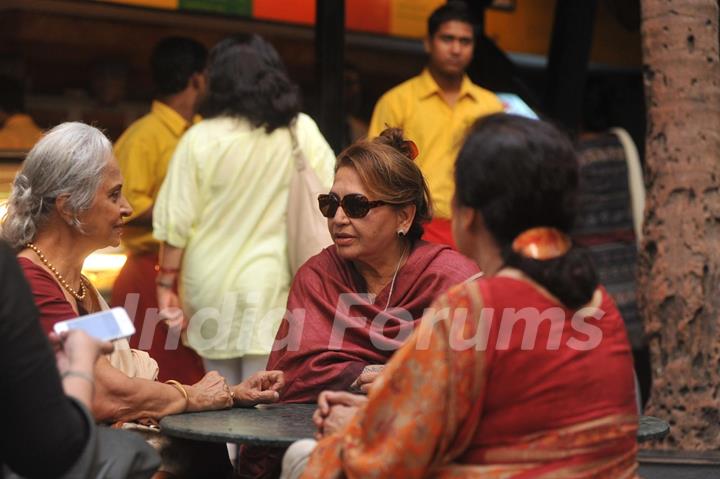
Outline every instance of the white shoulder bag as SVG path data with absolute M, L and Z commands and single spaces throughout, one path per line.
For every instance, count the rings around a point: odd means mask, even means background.
M 332 239 L 328 230 L 327 219 L 323 217 L 319 210 L 317 198 L 319 194 L 327 193 L 313 169 L 308 163 L 299 145 L 293 123 L 289 129 L 291 137 L 295 170 L 290 181 L 287 214 L 287 229 L 288 253 L 290 268 L 293 275 L 310 258 L 332 243 Z

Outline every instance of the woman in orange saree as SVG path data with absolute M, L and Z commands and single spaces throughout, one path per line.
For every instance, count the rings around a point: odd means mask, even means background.
M 320 439 L 304 468 L 291 449 L 285 459 L 285 475 L 303 471 L 302 478 L 362 477 L 445 478 L 636 478 L 637 423 L 631 353 L 621 316 L 609 295 L 598 282 L 585 252 L 572 244 L 565 233 L 572 222 L 578 164 L 570 142 L 551 125 L 508 115 L 495 115 L 479 120 L 471 130 L 457 160 L 453 231 L 459 250 L 477 261 L 487 277 L 454 287 L 434 303 L 409 341 L 394 355 L 365 398 L 338 392 L 322 392 L 315 418 Z

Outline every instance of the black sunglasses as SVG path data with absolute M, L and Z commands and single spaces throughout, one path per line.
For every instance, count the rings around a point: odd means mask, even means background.
M 342 207 L 344 212 L 348 217 L 356 219 L 365 217 L 372 208 L 388 204 L 390 204 L 381 200 L 371 201 L 364 195 L 355 193 L 346 195 L 341 199 L 334 193 L 322 194 L 318 196 L 318 204 L 322 215 L 327 218 L 333 218 L 339 207 Z

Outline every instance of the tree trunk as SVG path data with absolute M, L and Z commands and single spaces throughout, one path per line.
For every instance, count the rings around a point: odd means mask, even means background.
M 672 432 L 662 446 L 690 450 L 703 450 L 720 448 L 720 113 L 720 65 L 718 53 L 718 0 L 642 0 L 642 26 L 644 73 L 648 121 L 646 141 L 646 180 L 648 185 L 643 242 L 639 266 L 639 301 L 650 346 L 653 376 L 652 394 L 646 413 L 668 420 Z

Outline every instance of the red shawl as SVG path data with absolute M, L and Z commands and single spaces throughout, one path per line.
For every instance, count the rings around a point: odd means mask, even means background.
M 411 334 L 425 310 L 437 296 L 453 285 L 464 281 L 479 271 L 475 263 L 447 246 L 417 241 L 414 246 L 406 263 L 398 272 L 387 312 L 383 311 L 388 301 L 390 284 L 380 292 L 373 302 L 368 299 L 365 281 L 350 262 L 343 259 L 337 254 L 335 246 L 329 247 L 303 265 L 295 277 L 290 291 L 287 308 L 289 313 L 280 326 L 268 364 L 268 369 L 278 369 L 284 371 L 287 384 L 281 400 L 285 402 L 314 402 L 321 391 L 326 389 L 345 390 L 354 382 L 366 365 L 385 364 L 391 356 Z

